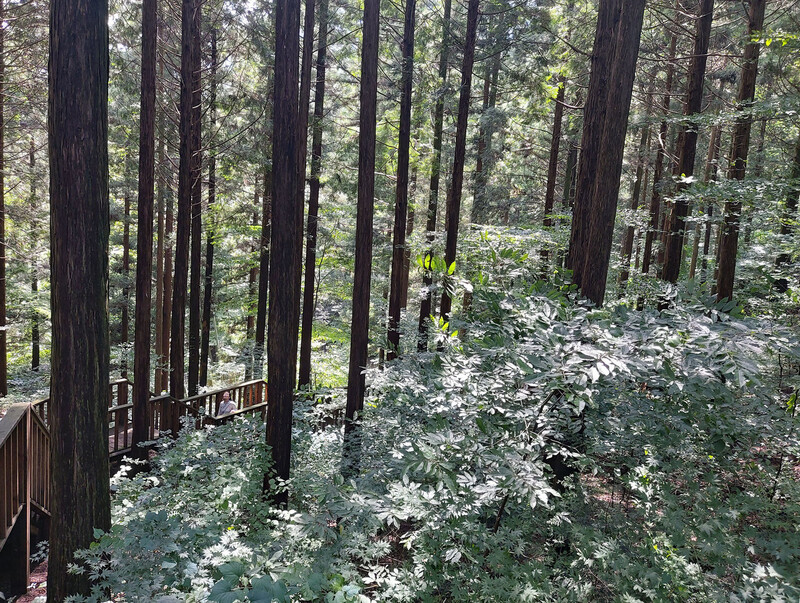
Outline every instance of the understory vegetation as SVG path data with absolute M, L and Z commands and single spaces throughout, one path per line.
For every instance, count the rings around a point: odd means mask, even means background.
M 667 289 L 596 309 L 575 300 L 572 287 L 539 283 L 528 256 L 512 246 L 492 246 L 485 235 L 483 257 L 492 261 L 492 279 L 473 271 L 476 284 L 466 320 L 438 325 L 439 352 L 410 353 L 368 374 L 369 392 L 359 426 L 359 462 L 354 479 L 342 479 L 342 427 L 334 421 L 344 395 L 309 396 L 296 404 L 289 511 L 271 509 L 261 492 L 267 458 L 263 424 L 256 419 L 198 431 L 186 428 L 176 440 L 161 439 L 151 472 L 114 478 L 113 528 L 82 555 L 76 570 L 91 574 L 95 593 L 87 600 L 174 601 L 797 601 L 800 596 L 800 499 L 796 402 L 800 349 L 786 324 L 792 317 L 787 296 L 782 319 L 715 302 L 687 289 Z

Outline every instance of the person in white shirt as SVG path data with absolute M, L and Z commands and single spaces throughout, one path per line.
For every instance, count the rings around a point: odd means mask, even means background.
M 223 398 L 221 403 L 219 407 L 218 416 L 226 415 L 231 413 L 236 410 L 236 405 L 230 398 L 230 393 L 227 391 L 223 393 Z

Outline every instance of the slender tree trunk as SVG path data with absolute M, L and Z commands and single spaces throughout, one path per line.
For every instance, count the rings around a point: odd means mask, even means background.
M 717 175 L 721 136 L 721 127 L 718 125 L 714 125 L 711 131 L 704 175 L 704 182 L 707 184 L 712 180 L 716 181 Z M 711 232 L 714 203 L 710 199 L 706 208 L 706 221 L 704 232 L 700 276 L 700 283 L 703 284 L 707 281 L 707 262 L 710 245 Z M 722 83 L 719 90 L 722 91 Z
M 258 302 L 258 276 L 259 272 L 257 264 L 253 263 L 249 271 L 248 282 L 248 294 L 246 328 L 245 363 L 245 381 L 250 381 L 253 377 L 253 371 L 254 365 L 253 361 L 255 330 L 255 314 L 253 313 Z M 259 213 L 260 205 L 257 177 L 254 186 L 254 208 L 251 220 L 251 225 L 254 231 L 259 225 Z M 254 240 L 252 252 L 253 257 L 260 256 L 260 248 L 261 234 Z
M 128 348 L 130 328 L 129 312 L 130 302 L 130 290 L 129 286 L 130 274 L 130 196 L 126 193 L 124 200 L 123 241 L 123 256 L 122 261 L 123 283 L 122 294 L 123 302 L 121 316 L 121 336 L 120 340 L 122 345 L 121 368 L 121 377 L 127 377 L 128 360 L 129 352 Z
M 135 330 L 134 355 L 133 414 L 132 452 L 134 456 L 146 460 L 148 450 L 138 445 L 149 439 L 149 417 L 151 317 L 154 178 L 155 160 L 156 49 L 157 31 L 157 0 L 144 0 L 142 8 L 142 47 L 138 201 Z
M 444 100 L 447 86 L 448 62 L 450 35 L 451 0 L 444 0 L 444 16 L 442 24 L 442 45 L 439 66 L 439 77 L 441 81 L 441 88 L 436 100 L 434 115 L 433 155 L 431 163 L 430 191 L 427 211 L 426 236 L 429 248 L 426 254 L 423 264 L 423 293 L 418 324 L 419 333 L 418 344 L 418 351 L 427 351 L 428 343 L 428 328 L 430 317 L 432 313 L 432 292 L 433 274 L 430 265 L 433 259 L 433 241 L 435 236 L 441 169 Z
M 462 67 L 462 75 L 456 133 L 452 178 L 448 194 L 445 222 L 446 230 L 445 261 L 449 273 L 456 260 L 456 252 L 465 159 L 467 126 L 473 65 L 478 18 L 479 0 L 469 0 L 467 18 L 467 26 Z M 443 322 L 448 322 L 451 309 L 452 299 L 449 291 L 445 289 L 442 294 L 440 311 Z
M 406 228 L 406 240 L 410 239 L 413 233 L 415 221 L 415 201 L 417 186 L 418 166 L 418 162 L 414 161 L 411 168 L 411 172 L 409 184 L 409 204 Z M 404 250 L 401 301 L 401 309 L 407 309 L 410 269 L 411 246 L 407 243 Z M 419 116 L 422 112 L 418 112 L 412 130 L 418 132 L 420 128 L 420 121 Z
M 603 304 L 605 292 L 619 191 L 626 132 L 644 12 L 645 0 L 626 0 L 622 6 L 615 46 L 615 54 L 611 71 L 601 151 L 592 194 L 592 203 L 586 247 L 583 252 L 584 262 L 581 290 L 582 294 L 599 306 Z
M 157 394 L 166 389 L 164 365 L 166 361 L 163 351 L 165 335 L 164 322 L 161 314 L 166 300 L 164 293 L 165 231 L 165 180 L 164 175 L 166 154 L 165 145 L 165 112 L 161 111 L 158 118 L 158 158 L 157 185 L 157 241 L 156 260 L 155 345 L 156 360 L 154 375 L 154 389 Z M 157 95 L 160 94 L 160 87 L 159 80 L 163 81 L 163 58 L 159 55 L 158 59 L 159 79 L 157 83 Z
M 272 224 L 273 174 L 271 162 L 267 162 L 264 167 L 261 231 L 260 246 L 258 297 L 256 315 L 255 343 L 253 351 L 253 378 L 260 380 L 263 376 L 263 370 L 267 320 L 267 306 L 269 285 L 270 259 Z
M 388 328 L 388 360 L 395 359 L 399 351 L 400 333 L 399 326 L 401 314 L 403 283 L 403 265 L 405 256 L 408 200 L 409 159 L 411 123 L 414 42 L 416 10 L 416 0 L 405 0 L 405 15 L 402 48 L 402 67 L 400 123 L 398 150 L 398 163 L 396 189 L 391 271 Z
M 653 251 L 652 247 L 655 236 L 659 232 L 661 213 L 661 196 L 663 185 L 663 179 L 664 165 L 667 155 L 668 119 L 670 115 L 670 108 L 675 66 L 674 66 L 677 41 L 677 35 L 673 34 L 670 40 L 668 55 L 662 110 L 664 116 L 660 125 L 658 140 L 659 145 L 653 175 L 652 193 L 649 208 L 650 222 L 645 238 L 642 263 L 642 274 L 649 274 Z
M 0 0 L 0 396 L 6 396 L 8 392 L 7 377 L 8 373 L 6 319 L 6 296 L 7 288 L 6 273 L 5 194 L 5 123 L 4 115 L 5 105 L 5 32 L 4 19 L 5 13 L 4 0 Z
M 690 68 L 686 102 L 684 106 L 684 116 L 690 119 L 702 112 L 702 103 L 704 82 L 714 5 L 714 0 L 699 0 L 698 5 L 696 37 Z M 668 232 L 666 240 L 664 266 L 662 276 L 663 280 L 673 283 L 677 282 L 680 270 L 685 230 L 685 220 L 689 212 L 689 201 L 679 194 L 673 205 L 668 225 Z M 694 175 L 694 168 L 698 133 L 696 124 L 691 123 L 681 127 L 679 134 L 678 164 L 675 171 L 677 176 L 689 178 Z M 688 185 L 680 180 L 677 186 L 678 192 L 686 189 Z
M 720 259 L 717 283 L 717 300 L 731 299 L 733 295 L 734 279 L 738 246 L 739 225 L 742 207 L 741 201 L 731 199 L 726 201 L 722 229 Z M 750 134 L 752 119 L 750 115 L 740 114 L 736 119 L 732 136 L 728 179 L 742 181 L 745 176 L 750 140 Z M 753 104 L 757 77 L 760 43 L 757 39 L 746 44 L 737 102 L 737 110 L 744 112 Z M 766 0 L 750 0 L 748 20 L 747 39 L 752 40 L 755 33 L 763 29 Z
M 299 129 L 298 69 L 300 6 L 299 0 L 276 0 L 275 45 L 275 68 L 272 190 L 273 194 L 272 220 L 275 227 L 272 233 L 270 253 L 272 264 L 269 270 L 262 273 L 262 277 L 269 276 L 268 404 L 266 441 L 272 452 L 273 467 L 265 473 L 263 488 L 277 506 L 286 506 L 289 494 L 284 490 L 276 493 L 273 479 L 289 479 L 292 432 L 293 391 L 295 386 L 299 319 L 298 244 L 298 186 L 301 137 L 306 134 Z M 265 218 L 263 227 L 269 223 Z
M 167 194 L 166 199 L 165 248 L 165 258 L 163 274 L 163 292 L 164 300 L 161 315 L 163 337 L 162 341 L 161 356 L 164 362 L 164 367 L 168 367 L 167 362 L 170 357 L 170 352 L 173 288 L 173 268 L 172 264 L 173 252 L 173 245 L 171 241 L 171 237 L 174 230 L 174 215 L 172 194 Z M 170 373 L 168 369 L 162 370 L 162 384 L 156 388 L 158 392 L 170 390 Z
M 180 140 L 180 152 L 178 186 L 178 209 L 171 328 L 170 367 L 170 394 L 179 399 L 185 397 L 184 365 L 185 335 L 185 317 L 187 290 L 187 275 L 189 259 L 189 241 L 192 218 L 192 196 L 195 152 L 193 130 L 193 103 L 195 99 L 193 89 L 195 84 L 194 69 L 195 63 L 193 55 L 195 50 L 196 24 L 194 17 L 196 6 L 195 0 L 182 0 L 182 36 L 179 134 Z
M 36 261 L 36 250 L 38 239 L 38 224 L 37 215 L 38 203 L 36 186 L 37 182 L 35 171 L 35 145 L 32 137 L 30 143 L 29 155 L 30 177 L 31 253 L 31 291 L 34 305 L 31 314 L 31 341 L 32 347 L 31 368 L 34 372 L 39 370 L 40 362 L 40 342 L 38 300 L 38 273 Z
M 489 108 L 489 94 L 492 83 L 492 64 L 487 64 L 483 82 L 483 109 L 480 126 L 478 130 L 478 158 L 475 168 L 475 193 L 472 200 L 472 209 L 469 220 L 472 224 L 482 224 L 486 219 L 487 210 L 486 187 L 486 169 L 484 165 L 486 158 L 486 140 L 487 130 L 485 122 Z
M 555 190 L 558 171 L 558 159 L 560 144 L 562 126 L 566 80 L 563 76 L 558 78 L 557 82 L 558 90 L 555 101 L 553 131 L 552 130 L 545 198 L 543 226 L 548 227 L 553 227 L 552 213 L 555 203 Z M 543 250 L 543 259 L 547 259 L 547 250 Z
M 368 352 L 374 199 L 378 47 L 380 4 L 379 0 L 365 0 L 364 6 L 361 71 L 359 142 L 359 162 L 353 300 L 351 335 L 345 420 L 345 474 L 358 460 L 357 454 L 351 455 L 349 448 L 352 444 L 356 428 L 354 415 L 362 410 L 365 390 L 365 370 L 367 363 Z
M 321 0 L 319 15 L 319 38 L 316 65 L 316 81 L 314 103 L 314 115 L 312 123 L 312 152 L 307 224 L 302 320 L 298 387 L 310 387 L 311 379 L 311 349 L 315 303 L 315 280 L 321 165 L 326 65 L 327 57 L 328 13 L 328 0 Z
M 300 135 L 298 150 L 298 161 L 300 177 L 298 181 L 298 229 L 296 254 L 298 280 L 302 272 L 303 236 L 303 209 L 305 193 L 307 159 L 308 119 L 310 108 L 310 95 L 314 29 L 315 0 L 306 0 L 303 35 L 303 49 L 300 79 L 301 77 L 298 120 Z M 318 209 L 318 192 L 313 217 L 314 225 L 312 226 L 311 198 L 309 198 L 308 231 L 305 238 L 307 255 L 305 266 L 306 275 L 303 283 L 304 287 L 302 295 L 302 318 L 299 368 L 298 377 L 298 388 L 309 384 L 310 378 L 311 331 L 313 322 L 313 302 L 315 259 L 314 251 L 310 251 L 313 258 L 308 257 L 312 234 L 316 245 L 316 221 Z M 313 135 L 316 134 L 316 107 L 312 125 Z M 309 297 L 305 293 L 305 287 L 310 287 Z M 296 285 L 300 296 L 300 284 L 299 279 Z M 309 259 L 313 259 L 313 264 L 309 268 Z M 315 86 L 315 104 L 317 99 Z M 312 172 L 314 160 L 312 156 Z
M 192 152 L 190 161 L 191 179 L 191 250 L 188 349 L 189 353 L 188 376 L 188 394 L 191 396 L 197 394 L 199 378 L 201 311 L 201 268 L 202 246 L 202 198 L 201 109 L 201 62 L 202 56 L 200 40 L 201 32 L 201 0 L 195 0 L 193 13 L 194 27 L 192 40 L 192 109 L 191 118 L 192 130 L 191 134 Z
M 629 208 L 634 212 L 638 209 L 641 196 L 642 183 L 650 152 L 650 127 L 648 123 L 642 129 L 638 153 L 636 175 Z M 622 246 L 622 268 L 619 277 L 620 294 L 624 291 L 630 272 L 630 264 L 634 238 L 634 225 L 630 224 L 626 230 Z M 646 119 L 650 118 L 652 110 L 653 88 L 656 73 L 652 73 L 651 84 L 647 94 L 645 113 Z
M 51 437 L 50 506 L 51 515 L 47 601 L 60 602 L 72 594 L 90 595 L 89 574 L 72 574 L 67 571 L 76 550 L 87 548 L 94 539 L 94 529 L 110 530 L 110 512 L 107 408 L 110 354 L 108 329 L 109 227 L 107 134 L 108 80 L 108 11 L 106 1 L 72 0 L 53 0 L 50 5 L 50 42 L 48 120 L 50 170 L 52 355 L 50 399 L 50 432 Z
M 206 257 L 204 285 L 203 309 L 201 327 L 199 385 L 205 387 L 208 382 L 208 371 L 213 281 L 214 242 L 215 230 L 213 223 L 214 217 L 213 209 L 216 202 L 216 153 L 209 150 L 208 161 L 209 178 L 208 183 L 208 211 Z M 217 58 L 217 32 L 215 28 L 210 31 L 211 39 L 210 95 L 209 102 L 209 132 L 212 136 L 216 127 L 216 80 Z

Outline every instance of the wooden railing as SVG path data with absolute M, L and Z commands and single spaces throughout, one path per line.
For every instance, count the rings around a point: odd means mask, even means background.
M 30 404 L 14 404 L 0 421 L 0 552 L 12 534 L 27 551 L 17 560 L 21 565 L 13 575 L 19 574 L 19 584 L 12 586 L 26 588 L 28 581 L 31 525 L 30 517 L 32 509 L 42 517 L 49 518 L 50 498 L 50 401 L 48 397 Z M 267 403 L 266 381 L 256 380 L 210 391 L 184 399 L 178 400 L 167 394 L 156 396 L 151 393 L 149 400 L 148 440 L 154 440 L 169 432 L 174 438 L 180 430 L 182 417 L 193 417 L 195 428 L 201 428 L 205 425 L 219 425 L 241 415 L 259 413 L 265 419 Z M 126 378 L 110 382 L 108 391 L 109 455 L 112 461 L 129 453 L 132 448 L 133 405 L 130 401 L 132 385 Z M 238 408 L 234 412 L 223 416 L 217 416 L 222 395 L 227 391 Z M 24 515 L 24 531 L 19 521 Z
M 0 469 L 3 473 L 4 477 L 0 494 L 0 520 L 2 524 L 0 532 L 0 549 L 8 538 L 18 516 L 24 508 L 27 496 L 27 458 L 28 406 L 24 404 L 14 404 L 8 411 L 0 423 Z
M 249 409 L 253 412 L 252 408 L 266 403 L 266 382 L 262 380 L 253 380 L 230 387 L 211 390 L 182 400 L 180 401 L 200 414 L 210 417 L 217 417 L 224 392 L 229 392 L 230 398 L 236 405 L 236 414 Z

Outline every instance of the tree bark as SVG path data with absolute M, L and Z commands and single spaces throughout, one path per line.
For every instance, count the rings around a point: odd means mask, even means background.
M 585 242 L 588 235 L 588 227 L 592 205 L 591 201 L 595 176 L 602 146 L 602 138 L 607 108 L 607 94 L 610 84 L 611 68 L 614 56 L 616 27 L 620 12 L 622 0 L 603 0 L 599 5 L 595 36 L 591 60 L 591 72 L 584 110 L 584 118 L 580 158 L 577 171 L 576 188 L 569 246 L 565 266 L 573 271 L 573 281 L 581 289 Z
M 264 165 L 261 233 L 260 242 L 258 295 L 256 315 L 255 343 L 253 351 L 253 378 L 260 380 L 263 376 L 263 370 L 267 320 L 267 305 L 269 288 L 270 258 L 272 223 L 273 175 L 271 161 Z
M 269 278 L 268 398 L 266 441 L 272 452 L 273 467 L 265 473 L 263 488 L 277 506 L 286 506 L 288 498 L 287 490 L 275 491 L 274 478 L 285 480 L 289 477 L 291 448 L 293 392 L 295 386 L 299 319 L 298 244 L 296 240 L 298 228 L 298 185 L 301 136 L 306 134 L 299 129 L 298 68 L 300 7 L 299 0 L 276 0 L 276 24 L 273 155 L 273 229 L 270 248 L 271 266 L 268 272 Z
M 365 390 L 365 370 L 367 362 L 369 331 L 370 296 L 374 202 L 378 49 L 380 0 L 365 0 L 364 6 L 361 72 L 359 135 L 359 162 L 353 299 L 346 410 L 345 415 L 345 463 L 348 456 L 348 447 L 351 443 L 355 427 L 354 423 L 356 413 L 362 410 Z
M 194 99 L 193 88 L 195 83 L 194 72 L 194 45 L 196 24 L 194 13 L 196 6 L 195 0 L 182 0 L 182 8 L 180 112 L 179 123 L 180 151 L 178 186 L 178 207 L 175 261 L 175 274 L 173 284 L 170 359 L 170 394 L 174 397 L 180 399 L 185 397 L 185 367 L 184 363 L 185 333 L 185 317 L 187 290 L 187 274 L 189 259 L 189 240 L 192 217 L 192 195 L 194 167 L 193 106 Z
M 137 220 L 136 302 L 135 313 L 133 408 L 132 452 L 134 457 L 147 460 L 147 450 L 139 445 L 149 439 L 149 417 L 151 317 L 154 179 L 155 159 L 156 48 L 157 32 L 157 0 L 144 0 L 142 7 L 142 49 L 140 127 Z
M 303 34 L 303 49 L 300 78 L 299 114 L 298 119 L 300 136 L 298 150 L 299 177 L 298 182 L 298 227 L 296 256 L 298 280 L 302 275 L 303 238 L 303 210 L 305 194 L 307 159 L 308 125 L 309 118 L 312 58 L 313 53 L 315 0 L 306 0 Z M 313 303 L 308 304 L 304 289 L 302 295 L 302 317 L 300 355 L 300 367 L 298 373 L 298 386 L 307 385 L 310 378 L 310 350 L 311 322 L 307 326 L 306 311 L 310 312 L 308 320 L 313 322 L 313 312 L 314 266 L 311 266 L 311 275 L 306 275 L 303 285 L 311 288 L 310 295 Z M 308 232 L 305 239 L 307 252 L 312 231 L 316 242 L 316 223 L 312 228 L 311 199 L 309 201 Z M 297 285 L 298 295 L 302 294 L 299 279 Z M 308 357 L 304 358 L 304 343 L 307 347 Z M 308 257 L 304 269 L 309 272 Z M 302 340 L 304 336 L 310 339 L 306 342 Z M 314 222 L 316 219 L 317 207 L 314 213 Z M 316 127 L 314 122 L 312 130 Z
M 38 205 L 36 185 L 37 181 L 35 170 L 35 143 L 31 137 L 29 153 L 30 177 L 30 200 L 31 222 L 31 291 L 34 305 L 31 314 L 31 341 L 32 347 L 31 368 L 34 372 L 39 370 L 40 362 L 40 342 L 38 300 L 38 273 L 36 261 L 36 249 L 38 238 L 38 226 L 37 213 Z
M 4 116 L 5 106 L 5 27 L 3 22 L 5 14 L 4 0 L 0 0 L 0 396 L 6 396 L 8 392 L 8 370 L 7 347 L 6 318 L 6 300 L 7 286 L 6 273 L 5 194 L 5 120 Z
M 731 180 L 743 180 L 745 176 L 750 140 L 752 117 L 743 113 L 753 104 L 757 77 L 760 40 L 748 42 L 745 48 L 744 59 L 737 100 L 737 110 L 742 112 L 736 119 L 732 136 L 729 167 L 727 177 Z M 726 201 L 723 220 L 719 268 L 717 283 L 717 300 L 731 299 L 733 295 L 734 281 L 738 243 L 739 226 L 742 207 L 741 201 L 731 199 Z M 747 33 L 747 40 L 753 40 L 754 34 L 763 30 L 766 0 L 750 0 Z
M 258 278 L 259 270 L 257 265 L 254 262 L 249 269 L 248 282 L 248 293 L 246 327 L 245 364 L 245 381 L 250 381 L 253 377 L 253 373 L 254 365 L 253 361 L 255 330 L 255 316 L 253 312 L 258 302 Z M 257 176 L 254 186 L 254 201 L 251 222 L 254 231 L 259 225 L 259 210 L 261 206 L 259 201 L 258 178 Z M 260 256 L 260 249 L 261 233 L 253 242 L 252 257 Z
M 618 23 L 613 32 L 610 53 L 613 58 L 606 67 L 608 88 L 602 111 L 603 115 L 602 136 L 598 147 L 584 147 L 581 166 L 590 151 L 596 148 L 600 156 L 594 161 L 595 168 L 590 195 L 584 197 L 588 212 L 588 220 L 585 225 L 584 246 L 580 251 L 582 266 L 573 280 L 580 288 L 583 295 L 599 306 L 603 304 L 610 256 L 626 133 L 645 4 L 644 0 L 629 0 L 620 6 L 613 0 L 614 9 L 619 11 Z M 587 114 L 585 119 L 591 123 L 594 119 Z M 598 31 L 603 20 L 601 16 L 598 20 Z M 582 181 L 579 167 L 579 186 Z
M 467 26 L 462 67 L 462 74 L 456 132 L 452 177 L 447 200 L 445 223 L 446 232 L 445 261 L 449 273 L 450 267 L 454 265 L 456 254 L 466 148 L 467 123 L 468 119 L 472 74 L 478 18 L 479 0 L 469 0 L 467 18 Z M 450 292 L 445 288 L 442 294 L 440 312 L 443 321 L 448 322 L 451 309 L 452 300 Z
M 314 103 L 314 115 L 312 123 L 312 152 L 307 224 L 301 336 L 298 387 L 310 387 L 311 377 L 311 349 L 315 303 L 315 289 L 316 255 L 320 186 L 325 85 L 327 52 L 328 16 L 328 0 L 321 0 L 319 15 L 319 32 L 318 51 L 316 63 L 316 79 Z
M 699 0 L 698 5 L 696 33 L 687 87 L 687 96 L 684 108 L 684 116 L 689 119 L 701 113 L 704 82 L 714 5 L 714 0 Z M 685 220 L 689 212 L 689 200 L 678 194 L 673 205 L 667 229 L 664 265 L 662 275 L 663 280 L 673 283 L 677 282 L 680 270 L 685 232 Z M 681 127 L 679 135 L 678 163 L 674 175 L 684 178 L 693 177 L 698 134 L 697 125 L 691 122 Z M 689 186 L 683 181 L 678 181 L 677 192 L 684 190 Z
M 408 206 L 409 160 L 411 121 L 414 43 L 416 10 L 416 0 L 405 0 L 404 31 L 402 45 L 402 66 L 401 95 L 397 179 L 396 186 L 390 286 L 388 328 L 388 341 L 387 360 L 396 358 L 399 350 L 400 334 L 399 326 L 401 315 L 403 284 L 403 267 L 405 255 Z
M 555 99 L 554 118 L 550 149 L 545 197 L 543 224 L 546 228 L 551 228 L 553 224 L 552 214 L 555 203 L 555 190 L 558 171 L 558 160 L 560 145 L 565 94 L 566 78 L 560 76 L 557 80 L 558 91 Z M 545 246 L 541 251 L 543 270 L 548 266 L 549 251 Z
M 130 197 L 127 193 L 124 198 L 123 241 L 123 254 L 122 263 L 123 283 L 122 294 L 123 302 L 121 314 L 121 336 L 120 340 L 122 345 L 121 368 L 121 377 L 127 377 L 128 359 L 129 352 L 128 348 L 130 328 L 129 319 L 130 293 L 129 283 L 130 277 Z
M 164 366 L 167 359 L 163 354 L 165 336 L 164 323 L 162 316 L 163 308 L 166 300 L 164 288 L 165 272 L 164 268 L 165 256 L 165 180 L 164 175 L 166 154 L 165 143 L 165 112 L 161 111 L 158 118 L 158 147 L 157 198 L 157 239 L 156 262 L 155 345 L 156 360 L 154 375 L 154 391 L 159 393 L 167 388 Z M 159 54 L 158 61 L 159 79 L 163 81 L 163 58 Z M 160 94 L 160 85 L 157 80 L 157 95 Z
M 52 357 L 50 398 L 51 470 L 50 484 L 51 516 L 47 601 L 61 602 L 70 594 L 90 594 L 89 574 L 70 574 L 66 567 L 74 561 L 74 551 L 90 546 L 95 528 L 110 530 L 110 512 L 107 409 L 110 354 L 108 327 L 108 258 L 109 224 L 107 138 L 108 76 L 108 8 L 105 1 L 75 0 L 53 0 L 50 5 L 50 40 L 48 122 L 50 168 Z
M 201 326 L 199 385 L 204 388 L 208 383 L 208 371 L 213 281 L 214 242 L 215 234 L 213 208 L 216 202 L 216 153 L 209 150 L 208 159 L 208 210 L 206 256 L 204 284 L 203 308 Z M 217 59 L 217 32 L 215 28 L 210 31 L 211 41 L 210 94 L 209 103 L 209 133 L 213 135 L 216 128 L 216 81 Z
M 645 167 L 648 162 L 650 151 L 650 126 L 647 124 L 642 127 L 638 153 L 636 175 L 630 205 L 630 209 L 635 212 L 638 208 L 640 200 Z M 622 269 L 619 276 L 620 293 L 624 290 L 630 273 L 630 264 L 634 238 L 634 227 L 632 224 L 627 227 L 622 246 Z M 651 77 L 651 83 L 647 95 L 645 112 L 646 120 L 650 118 L 652 110 L 653 88 L 655 73 Z
M 677 43 L 677 35 L 672 33 L 669 45 L 664 93 L 662 104 L 663 118 L 660 125 L 658 139 L 658 150 L 653 175 L 652 193 L 649 208 L 650 222 L 645 238 L 645 242 L 642 257 L 642 274 L 649 274 L 653 251 L 652 247 L 654 239 L 659 230 L 661 214 L 661 196 L 663 185 L 663 177 L 664 165 L 667 155 L 668 119 L 670 115 L 670 107 L 675 67 L 674 63 Z
M 202 56 L 200 40 L 201 32 L 201 0 L 195 0 L 193 15 L 194 22 L 192 42 L 192 91 L 191 136 L 192 152 L 190 158 L 191 182 L 191 246 L 188 350 L 189 354 L 188 375 L 188 393 L 191 397 L 198 392 L 200 353 L 199 339 L 201 324 L 201 273 L 202 239 L 202 171 L 201 138 L 201 62 Z
M 426 236 L 429 248 L 426 254 L 423 265 L 423 295 L 420 307 L 418 326 L 419 333 L 418 340 L 418 351 L 427 351 L 428 343 L 428 328 L 430 317 L 432 313 L 432 290 L 433 276 L 430 267 L 433 257 L 433 241 L 435 236 L 441 168 L 444 99 L 447 86 L 448 60 L 450 37 L 451 0 L 444 0 L 444 16 L 442 24 L 442 45 L 439 66 L 439 77 L 441 81 L 441 88 L 437 96 L 434 112 L 434 122 L 433 155 L 431 163 L 431 170 L 429 199 L 427 211 Z

